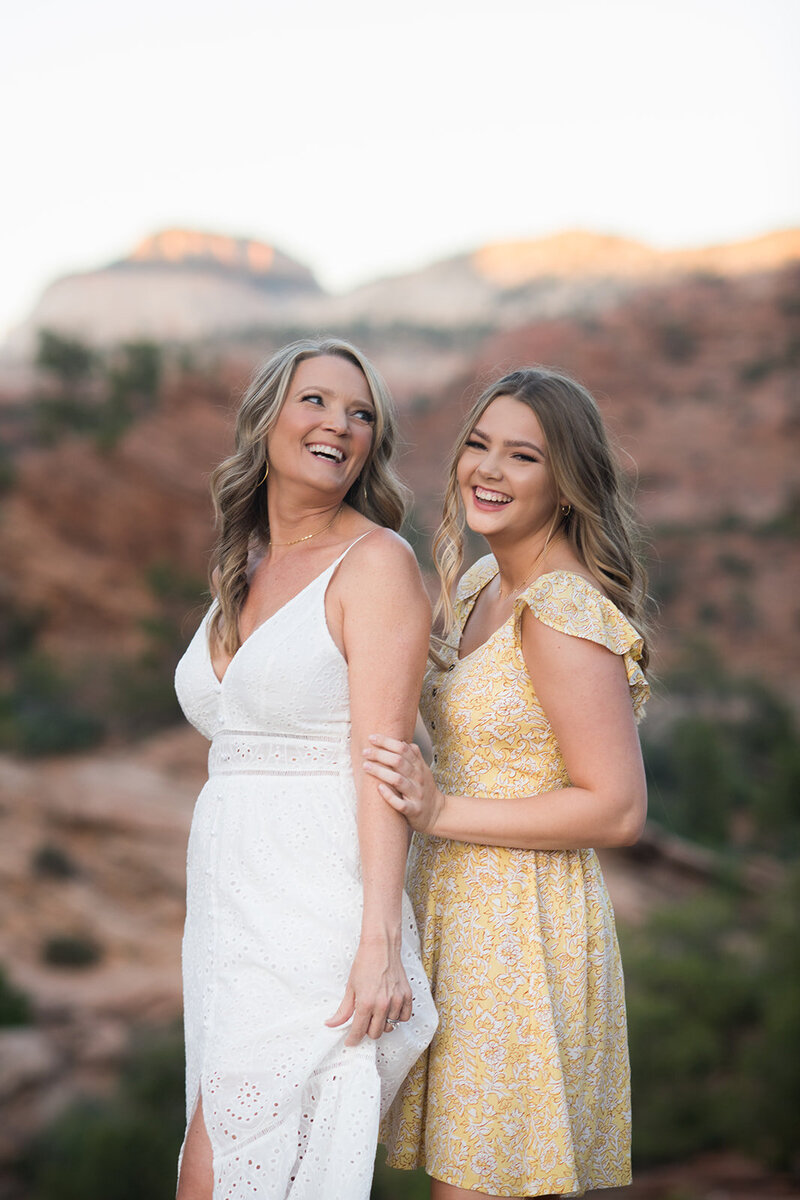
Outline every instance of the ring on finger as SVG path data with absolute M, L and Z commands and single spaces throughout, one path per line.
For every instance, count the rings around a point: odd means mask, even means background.
M 386 1024 L 390 1026 L 393 1029 L 397 1027 L 400 1023 L 400 1018 L 395 1019 L 386 1017 Z

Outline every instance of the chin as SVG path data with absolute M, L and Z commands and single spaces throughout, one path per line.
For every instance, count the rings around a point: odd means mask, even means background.
M 506 525 L 502 520 L 498 520 L 496 516 L 491 514 L 485 514 L 474 511 L 466 515 L 466 523 L 470 530 L 487 538 L 504 531 Z

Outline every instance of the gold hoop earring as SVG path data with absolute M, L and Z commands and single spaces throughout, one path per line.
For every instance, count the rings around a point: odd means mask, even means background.
M 572 510 L 572 504 L 560 505 L 561 513 L 565 518 L 569 516 Z
M 259 482 L 259 486 L 267 482 L 266 481 L 269 473 L 269 469 L 270 465 L 268 460 L 266 460 L 265 467 L 265 472 L 263 478 Z

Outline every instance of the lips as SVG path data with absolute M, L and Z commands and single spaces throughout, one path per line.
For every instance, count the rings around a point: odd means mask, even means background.
M 324 443 L 312 443 L 307 445 L 307 449 L 318 458 L 338 465 L 344 462 L 345 456 L 344 452 L 338 447 Z
M 482 511 L 497 511 L 507 505 L 512 501 L 512 497 L 508 496 L 507 494 L 479 486 L 472 487 L 473 497 L 473 501 L 476 507 Z

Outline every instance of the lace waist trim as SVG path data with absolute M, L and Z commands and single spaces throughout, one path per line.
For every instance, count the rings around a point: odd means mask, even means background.
M 231 774 L 280 775 L 316 775 L 337 776 L 350 767 L 349 744 L 336 735 L 320 735 L 313 737 L 297 735 L 225 730 L 216 734 L 210 744 L 208 764 L 209 776 Z

